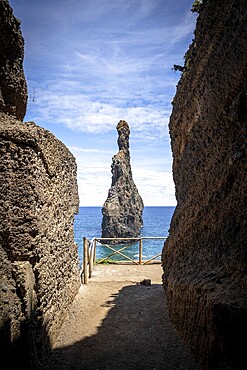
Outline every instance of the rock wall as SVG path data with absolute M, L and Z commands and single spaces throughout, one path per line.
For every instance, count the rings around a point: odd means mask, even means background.
M 5 370 L 20 367 L 27 369 L 45 369 L 44 364 L 49 364 L 48 360 L 52 344 L 55 339 L 64 318 L 80 286 L 78 250 L 74 242 L 74 216 L 78 211 L 77 169 L 75 159 L 66 147 L 49 132 L 31 122 L 22 123 L 26 108 L 26 85 L 22 69 L 23 49 L 23 41 L 19 28 L 20 22 L 14 18 L 12 11 L 7 1 L 0 0 L 1 37 L 0 42 L 0 140 L 0 236 L 0 338 L 1 368 Z
M 205 0 L 201 6 L 195 33 L 195 38 L 186 55 L 184 71 L 178 84 L 169 125 L 173 155 L 173 172 L 176 190 L 177 205 L 171 224 L 169 237 L 164 246 L 162 260 L 164 272 L 163 278 L 164 286 L 168 299 L 170 316 L 180 336 L 189 347 L 203 369 L 214 370 L 239 370 L 245 367 L 245 339 L 247 328 L 247 245 L 247 225 L 246 212 L 247 206 L 246 169 L 247 82 L 247 0 L 217 1 Z
M 26 112 L 27 100 L 27 89 L 26 82 L 23 70 L 24 46 L 24 42 L 20 28 L 21 23 L 13 14 L 13 12 L 7 0 L 0 0 L 0 33 L 1 37 L 0 46 L 0 112 L 4 112 L 16 116 L 19 120 L 23 120 Z
M 111 169 L 112 173 L 112 183 L 108 193 L 108 196 L 103 206 L 102 211 L 103 216 L 102 221 L 102 238 L 115 238 L 136 237 L 140 235 L 140 230 L 143 223 L 142 219 L 143 201 L 133 180 L 130 162 L 129 143 L 129 138 L 130 132 L 129 127 L 126 121 L 120 120 L 116 128 L 118 132 L 118 142 L 119 150 L 117 154 L 113 157 Z
M 15 351 L 24 350 L 26 354 L 30 352 L 32 362 L 37 363 L 43 355 L 39 350 L 45 352 L 56 336 L 67 310 L 79 288 L 79 264 L 77 247 L 74 242 L 74 233 L 73 226 L 74 216 L 78 209 L 78 196 L 76 178 L 76 166 L 75 159 L 65 146 L 50 133 L 31 122 L 17 122 L 15 118 L 0 114 L 0 150 L 1 156 L 0 189 L 2 195 L 0 201 L 0 270 L 1 278 L 0 319 L 3 342 L 1 346 L 5 349 L 6 361 L 21 361 Z

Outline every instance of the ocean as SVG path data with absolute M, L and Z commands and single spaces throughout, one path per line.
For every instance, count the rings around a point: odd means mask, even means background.
M 94 237 L 101 237 L 101 226 L 102 218 L 101 207 L 79 207 L 79 213 L 75 216 L 74 227 L 74 233 L 75 241 L 78 245 L 78 249 L 80 264 L 82 263 L 83 245 L 83 236 L 90 240 Z M 144 207 L 143 214 L 143 226 L 141 229 L 141 237 L 167 237 L 170 225 L 170 223 L 175 207 Z M 146 239 L 148 240 L 143 240 L 143 259 L 149 259 L 161 252 L 165 240 Z M 135 244 L 123 252 L 131 258 L 138 259 L 138 243 Z M 106 248 L 98 244 L 96 250 L 97 250 L 96 259 L 102 258 L 111 252 L 106 252 Z M 112 259 L 118 259 L 115 255 Z

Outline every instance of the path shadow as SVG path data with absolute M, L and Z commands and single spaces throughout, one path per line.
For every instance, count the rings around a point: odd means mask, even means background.
M 189 351 L 185 349 L 178 337 L 171 323 L 167 314 L 166 304 L 162 285 L 156 284 L 150 286 L 136 285 L 127 286 L 123 288 L 106 303 L 110 308 L 107 316 L 103 321 L 96 334 L 72 345 L 67 347 L 55 349 L 53 352 L 53 369 L 66 370 L 75 370 L 80 369 L 87 370 L 130 370 L 134 369 L 149 370 L 198 370 L 198 369 Z

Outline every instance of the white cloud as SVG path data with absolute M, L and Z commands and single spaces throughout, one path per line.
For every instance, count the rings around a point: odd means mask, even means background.
M 106 133 L 115 130 L 116 125 L 120 119 L 126 120 L 131 126 L 131 131 L 134 137 L 147 140 L 155 140 L 157 137 L 168 137 L 168 123 L 170 111 L 166 110 L 162 107 L 154 107 L 151 105 L 131 107 L 118 107 L 113 104 L 109 104 L 100 102 L 91 102 L 86 95 L 62 95 L 61 91 L 57 94 L 47 92 L 38 91 L 37 104 L 32 119 L 36 122 L 42 123 L 51 121 L 60 125 L 62 124 L 72 130 L 77 132 L 94 133 Z
M 108 150 L 110 151 L 105 150 L 101 150 L 97 148 L 84 148 L 75 146 L 71 146 L 70 148 L 69 146 L 69 150 L 75 153 L 79 152 L 84 153 L 112 153 L 112 151 Z
M 59 0 L 39 2 L 23 0 L 11 0 L 22 23 L 25 41 L 25 69 L 31 94 L 35 90 L 34 104 L 30 95 L 27 118 L 53 132 L 59 133 L 60 139 L 68 146 L 76 157 L 78 169 L 78 180 L 81 205 L 103 205 L 111 182 L 111 159 L 114 154 L 117 136 L 116 125 L 120 119 L 124 119 L 130 124 L 134 179 L 146 205 L 175 205 L 174 188 L 170 167 L 168 163 L 171 159 L 170 146 L 161 144 L 169 139 L 168 125 L 172 99 L 175 93 L 176 85 L 180 75 L 171 71 L 172 65 L 183 63 L 183 56 L 191 41 L 195 23 L 195 17 L 189 10 L 192 3 L 188 0 L 179 2 L 162 0 L 119 0 L 115 1 L 103 0 L 72 0 L 63 2 Z
M 82 206 L 102 206 L 107 197 L 108 191 L 111 185 L 111 171 L 112 155 L 115 154 L 108 151 L 89 149 L 84 150 L 83 148 L 75 147 L 71 147 L 69 148 L 76 157 L 78 172 L 78 180 L 80 204 Z M 144 202 L 144 206 L 159 206 L 161 205 L 172 206 L 176 205 L 175 194 L 173 179 L 171 172 L 152 169 L 156 160 L 149 158 L 149 161 L 136 160 L 131 163 L 133 179 Z M 89 158 L 93 152 L 93 158 Z
M 171 173 L 167 173 L 153 170 L 146 171 L 135 169 L 135 173 L 133 175 L 134 181 L 143 200 L 145 206 L 159 206 L 163 205 L 168 206 L 172 206 L 176 205 L 174 185 Z M 78 178 L 80 206 L 103 206 L 104 202 L 106 199 L 111 183 L 111 179 L 110 166 L 107 170 L 103 171 L 101 167 L 91 167 L 91 169 L 85 167 L 80 169 L 81 174 L 83 170 L 84 175 Z
M 175 189 L 172 174 L 169 172 L 153 170 L 142 168 L 136 168 L 132 169 L 133 177 L 139 192 L 141 195 L 146 206 L 157 206 L 161 205 L 172 206 L 176 205 L 175 193 Z

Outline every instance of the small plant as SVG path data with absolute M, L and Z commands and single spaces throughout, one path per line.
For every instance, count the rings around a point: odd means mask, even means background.
M 189 53 L 190 49 L 188 49 L 183 58 L 184 58 L 184 70 L 188 70 L 190 66 L 190 60 Z
M 174 72 L 178 71 L 183 72 L 184 71 L 184 67 L 179 65 L 174 64 L 172 70 L 176 71 Z
M 194 13 L 199 13 L 202 3 L 202 0 L 195 0 L 192 5 L 191 11 Z

